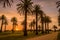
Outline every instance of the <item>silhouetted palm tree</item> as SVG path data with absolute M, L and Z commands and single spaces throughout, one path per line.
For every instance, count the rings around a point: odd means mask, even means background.
M 32 0 L 19 0 L 21 1 L 18 5 L 17 3 L 18 9 L 17 7 L 18 12 L 22 11 L 25 15 L 25 25 L 24 32 L 24 36 L 27 36 L 27 14 L 31 12 L 33 2 L 30 1 Z
M 43 14 L 44 14 L 42 10 L 41 10 L 39 5 L 35 5 L 34 8 L 34 10 L 33 11 L 36 16 L 36 36 L 38 33 L 37 29 L 38 31 L 37 25 L 38 27 L 38 15 L 40 15 L 42 26 L 42 33 L 43 31 L 43 22 L 42 17 L 43 19 Z
M 10 6 L 10 8 L 12 4 L 10 3 L 13 3 L 13 0 L 0 0 L 0 4 L 2 2 L 3 3 L 3 7 Z
M 56 32 L 57 26 L 53 25 L 54 31 L 55 32 Z
M 21 24 L 21 25 L 25 26 L 25 20 L 23 20 Z
M 5 19 L 4 24 L 5 24 L 5 28 L 4 31 L 6 31 L 6 27 L 8 24 L 7 19 Z
M 49 16 L 46 16 L 46 21 L 48 33 L 49 33 L 49 23 L 51 23 L 51 20 Z
M 46 14 L 43 18 L 43 21 L 45 25 L 45 33 L 47 33 L 47 17 Z
M 31 32 L 34 28 L 36 23 L 34 18 L 33 20 L 29 25 L 31 28 Z M 33 28 L 33 29 L 32 30 L 32 28 Z
M 38 16 L 41 16 L 38 18 L 38 22 L 40 20 L 41 21 L 42 33 L 43 35 L 44 31 L 44 25 L 43 16 L 45 15 L 43 11 L 39 8 Z
M 12 31 L 13 33 L 15 28 L 18 24 L 17 23 L 17 18 L 15 17 L 14 16 L 11 20 L 13 26 Z
M 57 8 L 60 7 L 60 1 L 57 1 L 56 4 L 57 4 Z
M 0 19 L 2 21 L 1 26 L 1 31 L 2 33 L 2 28 L 6 17 L 3 15 L 2 15 Z
M 58 24 L 60 27 L 60 7 L 59 9 L 60 5 L 60 1 L 57 1 L 56 4 L 57 4 L 57 8 L 59 8 L 58 13 L 59 11 L 58 20 Z
M 40 33 L 41 29 L 41 26 L 40 25 L 38 27 Z

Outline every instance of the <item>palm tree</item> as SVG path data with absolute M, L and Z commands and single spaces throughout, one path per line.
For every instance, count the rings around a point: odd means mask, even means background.
M 43 19 L 42 21 L 43 15 L 43 11 L 41 10 L 39 5 L 35 5 L 34 8 L 34 10 L 33 11 L 36 16 L 36 36 L 38 33 L 37 29 L 38 31 L 37 25 L 38 27 L 38 16 L 39 14 L 41 18 L 42 28 L 42 33 L 43 31 Z
M 4 24 L 5 24 L 5 28 L 4 31 L 6 31 L 6 27 L 8 24 L 7 19 L 5 19 Z
M 33 12 L 35 12 L 32 14 L 36 15 L 36 36 L 38 33 L 38 14 L 40 10 L 40 6 L 39 5 L 35 5 L 34 8 Z
M 59 11 L 58 22 L 59 27 L 60 25 L 60 7 L 59 9 L 60 5 L 60 1 L 57 1 L 56 4 L 57 4 L 57 8 L 59 8 L 58 13 Z
M 54 32 L 56 32 L 57 27 L 54 25 L 53 24 Z
M 6 7 L 6 5 L 11 7 L 11 3 L 13 3 L 13 0 L 0 0 L 0 4 L 2 2 L 3 3 L 3 7 Z
M 60 1 L 57 1 L 56 4 L 57 4 L 57 8 L 60 7 Z
M 13 26 L 12 31 L 13 33 L 14 31 L 14 30 L 17 25 L 17 18 L 15 17 L 14 16 L 11 20 Z
M 25 20 L 23 20 L 21 24 L 21 25 L 25 26 Z
M 46 25 L 47 23 L 47 29 L 49 34 L 49 23 L 51 23 L 51 20 L 49 16 L 46 16 L 46 23 L 47 21 Z
M 47 22 L 46 18 L 47 20 L 46 14 L 43 18 L 43 21 L 45 25 L 45 34 L 47 30 L 47 28 L 46 30 L 47 26 Z
M 33 30 L 32 27 L 33 29 L 36 23 L 34 18 L 33 20 L 29 25 L 31 28 L 31 32 Z
M 41 26 L 40 25 L 38 27 L 40 33 L 41 29 Z
M 3 15 L 2 15 L 0 19 L 2 21 L 1 26 L 1 31 L 2 33 L 2 28 L 6 17 Z
M 31 12 L 33 2 L 30 1 L 32 0 L 19 0 L 21 1 L 18 5 L 17 3 L 18 9 L 17 7 L 18 12 L 23 11 L 23 12 L 25 15 L 25 25 L 24 32 L 24 36 L 27 36 L 27 14 Z

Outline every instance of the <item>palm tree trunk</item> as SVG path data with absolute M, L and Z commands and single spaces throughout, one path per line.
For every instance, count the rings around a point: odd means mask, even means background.
M 3 19 L 2 21 L 1 26 L 1 33 L 2 31 L 3 23 Z
M 49 23 L 47 23 L 47 30 L 49 34 Z
M 2 25 L 1 23 L 1 33 L 2 31 L 3 23 Z
M 5 26 L 4 33 L 6 30 L 6 23 Z
M 44 32 L 44 25 L 43 20 L 43 16 L 41 14 L 41 21 L 42 31 L 42 35 Z
M 15 27 L 13 23 L 12 33 L 13 32 L 14 34 L 14 27 Z
M 31 30 L 30 30 L 32 33 L 32 27 L 31 25 Z
M 38 26 L 37 28 L 38 24 L 38 14 L 36 12 L 36 35 L 38 35 Z
M 46 29 L 46 21 L 45 24 L 45 34 L 47 30 Z
M 25 13 L 25 23 L 24 32 L 24 36 L 27 36 L 27 10 Z

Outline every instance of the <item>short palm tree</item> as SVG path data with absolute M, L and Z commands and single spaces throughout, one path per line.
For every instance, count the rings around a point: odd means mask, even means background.
M 5 27 L 4 31 L 6 31 L 6 27 L 8 24 L 7 19 L 5 19 L 4 23 Z
M 25 16 L 25 23 L 24 32 L 24 36 L 27 36 L 27 14 L 31 12 L 33 2 L 30 1 L 32 0 L 19 0 L 21 1 L 18 5 L 17 3 L 18 8 L 17 9 L 20 14 L 20 11 L 22 11 Z
M 14 16 L 11 20 L 13 26 L 12 31 L 13 33 L 15 28 L 16 28 L 17 24 L 17 18 L 15 17 Z
M 1 31 L 2 33 L 2 29 L 5 19 L 6 19 L 5 15 L 2 15 L 0 19 L 2 21 L 1 26 Z
M 31 31 L 33 30 L 32 27 L 33 29 L 36 23 L 34 19 L 29 25 L 31 27 Z
M 6 5 L 9 6 L 11 6 L 11 3 L 13 3 L 13 0 L 0 0 L 0 4 L 2 2 L 3 3 L 3 7 L 6 7 Z

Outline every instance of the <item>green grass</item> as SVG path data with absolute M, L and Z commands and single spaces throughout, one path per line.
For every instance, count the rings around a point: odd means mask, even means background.
M 35 35 L 35 33 L 28 31 L 28 36 L 23 36 L 23 32 L 21 31 L 19 32 L 14 32 L 16 33 L 8 32 L 4 32 L 0 33 L 0 40 L 24 40 L 28 38 L 33 38 L 34 37 L 41 36 L 42 35 L 40 31 L 38 35 Z M 44 35 L 45 35 L 45 34 L 44 33 Z

